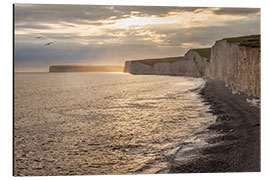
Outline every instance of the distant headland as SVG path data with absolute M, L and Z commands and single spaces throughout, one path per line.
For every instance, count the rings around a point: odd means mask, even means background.
M 49 68 L 49 72 L 123 72 L 123 66 L 105 65 L 99 65 L 101 66 L 95 65 L 51 65 Z

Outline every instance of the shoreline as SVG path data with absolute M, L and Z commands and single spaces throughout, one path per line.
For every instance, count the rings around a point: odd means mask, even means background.
M 188 160 L 184 162 L 173 160 L 170 167 L 169 173 L 194 173 L 233 172 L 260 172 L 261 168 L 260 161 L 260 108 L 252 106 L 246 101 L 250 97 L 242 93 L 240 94 L 233 94 L 229 88 L 225 86 L 225 83 L 221 81 L 215 81 L 206 79 L 206 83 L 199 93 L 202 97 L 207 105 L 210 105 L 210 112 L 217 117 L 216 122 L 209 126 L 207 133 L 211 136 L 205 141 L 209 144 L 201 148 L 197 149 L 194 153 L 198 154 L 198 158 Z M 212 134 L 217 134 L 218 136 L 211 137 Z

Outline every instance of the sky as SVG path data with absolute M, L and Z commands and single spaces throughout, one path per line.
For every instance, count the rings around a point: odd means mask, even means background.
M 28 4 L 15 4 L 14 11 L 14 55 L 15 71 L 48 71 L 49 65 L 76 64 L 99 65 L 124 65 L 125 60 L 180 56 L 184 55 L 187 50 L 193 48 L 200 48 L 211 47 L 215 41 L 226 37 L 230 37 L 256 34 L 260 34 L 260 8 L 227 8 L 177 7 L 155 6 L 105 6 L 83 5 L 56 5 Z M 49 45 L 44 45 L 50 42 L 54 42 Z

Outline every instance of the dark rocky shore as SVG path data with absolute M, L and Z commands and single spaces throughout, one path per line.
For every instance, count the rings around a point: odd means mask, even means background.
M 212 134 L 218 134 L 218 136 L 211 137 L 207 139 L 208 145 L 194 151 L 193 153 L 200 154 L 196 159 L 189 160 L 185 162 L 172 161 L 171 166 L 169 173 L 180 173 L 209 172 L 260 172 L 260 108 L 252 106 L 247 101 L 248 96 L 244 94 L 232 94 L 231 90 L 225 86 L 224 82 L 218 81 L 213 81 L 207 80 L 206 86 L 200 92 L 206 103 L 210 105 L 211 113 L 217 116 L 216 122 L 209 127 L 207 133 Z

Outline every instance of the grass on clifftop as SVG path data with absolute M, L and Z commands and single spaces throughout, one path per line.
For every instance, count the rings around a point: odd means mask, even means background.
M 260 35 L 251 35 L 249 36 L 245 36 L 237 37 L 227 38 L 223 39 L 228 41 L 226 42 L 239 42 L 241 47 L 242 46 L 257 48 L 260 48 Z
M 144 64 L 149 65 L 153 67 L 156 63 L 173 63 L 177 61 L 182 59 L 184 57 L 170 57 L 166 58 L 161 58 L 155 59 L 151 59 L 137 60 L 133 62 L 139 62 Z
M 211 48 L 202 48 L 200 49 L 191 49 L 196 52 L 200 55 L 200 56 L 208 58 L 209 61 L 211 54 Z

